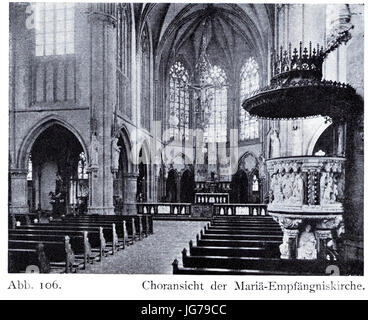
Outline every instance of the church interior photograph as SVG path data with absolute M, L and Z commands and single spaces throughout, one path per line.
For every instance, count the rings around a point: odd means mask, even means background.
M 354 275 L 363 276 L 364 226 L 364 4 L 191 3 L 160 3 L 14 2 L 9 4 L 9 66 L 8 273 L 239 275 Z

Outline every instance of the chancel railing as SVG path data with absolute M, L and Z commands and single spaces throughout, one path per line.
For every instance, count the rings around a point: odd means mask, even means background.
M 138 214 L 164 215 L 176 215 L 187 216 L 191 215 L 191 204 L 189 203 L 138 203 L 137 206 L 137 210 Z
M 196 193 L 195 196 L 195 203 L 198 204 L 219 204 L 221 203 L 226 204 L 224 203 L 229 203 L 229 194 L 227 193 Z
M 267 209 L 267 205 L 263 204 L 214 204 L 213 208 L 214 216 L 264 216 L 268 215 Z

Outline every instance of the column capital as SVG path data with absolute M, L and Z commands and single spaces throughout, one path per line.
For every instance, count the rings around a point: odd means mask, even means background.
M 115 17 L 110 14 L 100 11 L 92 11 L 88 13 L 88 22 L 91 23 L 97 22 L 101 22 L 107 25 L 111 25 L 112 27 L 116 27 L 117 23 L 117 21 L 116 17 Z
M 92 173 L 93 172 L 97 172 L 99 169 L 99 167 L 97 166 L 91 166 L 87 168 L 87 172 Z
M 274 220 L 275 221 L 280 225 L 283 230 L 287 230 L 290 231 L 294 230 L 298 230 L 299 226 L 302 222 L 303 220 L 299 217 L 291 218 L 293 217 L 284 217 L 281 215 L 276 215 L 270 214 Z
M 139 173 L 137 172 L 128 172 L 130 173 L 126 173 L 124 176 L 125 178 L 130 179 L 137 179 L 139 175 Z

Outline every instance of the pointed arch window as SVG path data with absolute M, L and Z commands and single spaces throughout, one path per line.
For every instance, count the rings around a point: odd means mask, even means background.
M 259 190 L 259 182 L 258 178 L 256 174 L 254 174 L 252 180 L 252 191 L 254 192 L 258 192 Z
M 78 179 L 80 180 L 84 180 L 88 179 L 87 166 L 86 157 L 84 152 L 83 152 L 79 154 L 78 169 Z
M 35 52 L 36 56 L 64 55 L 65 54 L 74 54 L 74 19 L 75 21 L 74 3 L 48 3 L 35 3 L 35 40 L 36 48 Z
M 254 58 L 255 57 L 250 57 L 243 66 L 241 70 L 240 79 L 240 122 L 239 126 L 240 134 L 240 140 L 243 141 L 251 140 L 259 138 L 259 123 L 257 119 L 251 117 L 249 113 L 242 108 L 242 102 L 253 92 L 258 89 L 260 85 L 259 68 L 258 64 Z
M 130 52 L 131 36 L 131 27 L 129 14 L 128 10 L 129 6 L 128 4 L 119 4 L 118 8 L 117 29 L 116 27 L 117 33 L 117 70 L 118 92 L 118 105 L 119 111 L 123 113 L 131 120 L 132 114 L 131 103 L 131 99 L 129 87 L 129 83 L 131 74 L 131 68 L 130 64 L 131 58 L 129 52 Z
M 170 69 L 169 92 L 170 97 L 169 100 L 169 124 L 170 136 L 173 137 L 179 135 L 183 135 L 187 139 L 189 136 L 190 110 L 190 103 L 188 83 L 189 83 L 189 75 L 187 70 L 181 62 L 177 61 L 172 65 Z
M 225 72 L 218 66 L 207 65 L 207 67 L 202 72 L 200 81 L 204 86 L 204 95 L 202 95 L 201 107 L 204 115 L 204 136 L 205 142 L 226 142 L 227 140 L 227 77 Z

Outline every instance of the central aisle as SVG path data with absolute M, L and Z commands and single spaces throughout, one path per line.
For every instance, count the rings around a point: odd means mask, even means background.
M 124 250 L 119 251 L 116 255 L 105 258 L 102 263 L 98 262 L 93 265 L 88 266 L 88 269 L 84 271 L 78 271 L 78 273 L 113 274 L 172 274 L 172 264 L 175 259 L 181 260 L 181 253 L 184 248 L 189 248 L 189 240 L 196 240 L 196 236 L 200 231 L 209 222 L 201 221 L 155 221 L 153 226 L 154 234 L 138 242 Z

